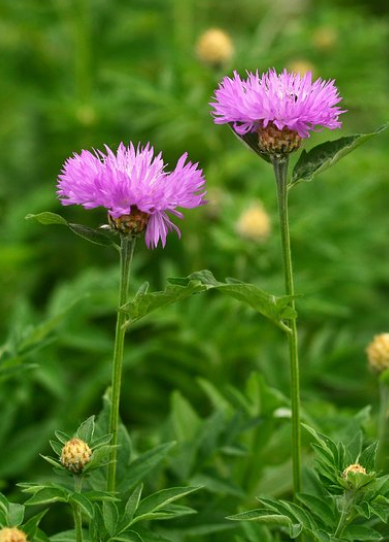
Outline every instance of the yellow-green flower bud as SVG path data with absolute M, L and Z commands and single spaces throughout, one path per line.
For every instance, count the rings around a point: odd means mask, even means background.
M 351 464 L 345 469 L 344 470 L 341 477 L 347 479 L 350 472 L 351 473 L 358 473 L 366 475 L 366 469 L 362 466 L 359 464 Z
M 374 371 L 379 373 L 389 368 L 389 333 L 381 333 L 383 334 L 376 335 L 373 340 L 368 346 L 366 350 L 368 358 L 369 367 Z
M 62 449 L 60 460 L 62 465 L 70 471 L 75 474 L 80 474 L 83 470 L 85 466 L 89 461 L 92 455 L 92 451 L 86 442 L 78 438 L 73 438 L 67 442 Z
M 15 527 L 5 527 L 1 529 L 0 530 L 0 542 L 27 542 L 27 537 L 25 533 L 21 530 Z
M 200 36 L 196 45 L 196 53 L 200 60 L 208 64 L 215 65 L 220 65 L 229 61 L 234 53 L 234 47 L 230 36 L 222 30 L 217 28 L 211 28 L 205 32 Z
M 240 217 L 237 224 L 236 229 L 239 235 L 244 238 L 260 243 L 266 241 L 270 234 L 271 230 L 271 226 L 270 217 L 260 202 L 257 202 L 252 205 L 243 212 Z

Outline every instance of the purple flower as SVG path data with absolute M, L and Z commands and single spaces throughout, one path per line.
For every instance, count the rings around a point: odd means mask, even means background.
M 163 247 L 165 245 L 168 232 L 175 229 L 180 237 L 180 230 L 170 219 L 167 212 L 182 219 L 184 216 L 176 208 L 192 208 L 203 204 L 205 179 L 198 165 L 187 161 L 187 154 L 182 154 L 173 172 L 166 172 L 161 153 L 154 157 L 154 149 L 148 143 L 143 149 L 139 144 L 136 150 L 131 142 L 128 148 L 121 142 L 116 154 L 105 145 L 106 154 L 100 151 L 94 153 L 84 150 L 79 154 L 75 154 L 65 162 L 59 177 L 57 194 L 63 205 L 79 204 L 88 209 L 102 206 L 108 210 L 111 224 L 120 223 L 120 230 L 129 233 L 138 233 L 145 230 L 145 240 L 148 248 L 157 246 L 160 238 Z M 124 228 L 123 224 L 131 228 L 129 230 Z
M 258 71 L 254 74 L 249 72 L 246 80 L 242 80 L 236 71 L 233 78 L 225 77 L 215 92 L 215 101 L 210 104 L 214 109 L 212 113 L 217 124 L 232 123 L 236 132 L 241 135 L 254 131 L 271 123 L 281 130 L 285 128 L 297 132 L 302 139 L 310 136 L 309 131 L 318 126 L 326 127 L 332 130 L 341 127 L 338 117 L 344 111 L 335 105 L 341 100 L 333 81 L 324 81 L 320 78 L 312 83 L 312 75 L 310 71 L 304 75 L 288 73 L 285 69 L 279 76 L 273 68 L 260 77 Z

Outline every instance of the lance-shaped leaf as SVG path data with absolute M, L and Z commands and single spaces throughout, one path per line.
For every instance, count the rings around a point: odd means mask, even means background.
M 155 519 L 163 519 L 173 517 L 177 517 L 184 514 L 193 513 L 193 509 L 183 508 L 172 509 L 169 511 L 165 511 L 165 508 L 173 502 L 189 494 L 199 490 L 203 486 L 197 486 L 195 487 L 177 487 L 161 490 L 147 497 L 140 502 L 134 518 L 132 522 L 133 524 L 139 521 Z
M 298 537 L 302 530 L 302 525 L 299 523 L 294 523 L 288 516 L 270 512 L 264 509 L 258 509 L 241 513 L 227 517 L 227 519 L 237 521 L 248 521 L 257 522 L 268 525 L 270 527 L 287 527 L 289 536 L 293 539 Z
M 255 285 L 238 281 L 234 279 L 228 279 L 224 282 L 218 282 L 209 270 L 203 270 L 194 273 L 185 278 L 168 278 L 169 283 L 164 291 L 149 293 L 143 287 L 137 292 L 132 301 L 120 308 L 129 316 L 126 326 L 128 326 L 144 317 L 156 309 L 169 305 L 194 294 L 214 289 L 233 297 L 249 306 L 270 320 L 284 331 L 290 330 L 283 320 L 288 320 L 296 318 L 296 311 L 290 307 L 291 296 L 276 297 L 260 289 Z
M 51 212 L 44 212 L 39 214 L 30 214 L 25 217 L 28 220 L 35 220 L 44 225 L 52 225 L 54 224 L 67 226 L 73 232 L 84 239 L 94 244 L 105 246 L 117 246 L 112 238 L 101 230 L 97 230 L 84 225 L 79 224 L 69 223 L 66 219 L 59 215 Z
M 342 158 L 364 143 L 380 133 L 388 127 L 388 123 L 379 128 L 374 132 L 366 134 L 358 134 L 341 138 L 333 141 L 326 142 L 315 147 L 308 151 L 303 150 L 294 168 L 290 185 L 293 186 L 300 182 L 307 182 L 312 180 L 315 176 L 333 165 Z

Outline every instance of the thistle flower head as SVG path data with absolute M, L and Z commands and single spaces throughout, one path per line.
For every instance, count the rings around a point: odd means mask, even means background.
M 381 333 L 383 334 L 376 335 L 373 340 L 368 346 L 366 350 L 367 353 L 369 366 L 374 372 L 379 373 L 389 368 L 389 333 Z
M 73 438 L 66 442 L 62 449 L 60 460 L 62 465 L 71 472 L 75 474 L 80 474 L 83 470 L 86 464 L 89 462 L 92 455 L 92 451 L 86 442 L 78 438 Z
M 174 229 L 180 237 L 180 230 L 170 219 L 167 213 L 183 219 L 182 213 L 176 208 L 192 208 L 203 204 L 205 180 L 198 165 L 187 161 L 187 153 L 181 156 L 173 172 L 166 172 L 161 153 L 155 156 L 153 148 L 148 144 L 144 147 L 134 147 L 131 142 L 127 148 L 122 142 L 115 153 L 106 146 L 106 154 L 99 151 L 94 153 L 84 150 L 79 154 L 75 154 L 66 161 L 59 177 L 57 194 L 63 205 L 79 204 L 88 209 L 102 206 L 108 210 L 111 226 L 124 234 L 136 235 L 145 231 L 145 239 L 147 247 L 156 247 L 160 239 L 165 247 L 167 233 Z M 140 219 L 139 225 L 136 217 Z
M 15 527 L 4 527 L 0 529 L 0 542 L 27 542 L 27 537 L 25 533 L 21 530 Z
M 303 75 L 290 73 L 286 69 L 279 75 L 273 68 L 261 76 L 257 73 L 247 72 L 247 79 L 242 79 L 236 71 L 233 78 L 225 77 L 215 92 L 215 98 L 212 103 L 214 120 L 216 124 L 232 123 L 234 129 L 240 136 L 249 132 L 262 131 L 269 126 L 289 137 L 291 132 L 295 133 L 298 138 L 304 139 L 310 137 L 310 132 L 318 127 L 326 127 L 332 130 L 341 127 L 341 123 L 338 119 L 339 115 L 345 112 L 335 105 L 341 100 L 333 81 L 325 81 L 319 78 L 312 83 L 312 73 L 309 71 Z M 295 142 L 291 151 L 297 147 Z M 271 152 L 270 147 L 263 150 Z

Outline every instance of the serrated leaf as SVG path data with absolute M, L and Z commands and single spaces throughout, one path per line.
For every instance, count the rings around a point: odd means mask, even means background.
M 186 286 L 169 285 L 162 291 L 154 292 L 150 293 L 144 292 L 138 290 L 132 301 L 120 308 L 130 317 L 127 323 L 127 326 L 133 324 L 157 309 L 174 303 L 192 295 L 206 290 L 206 287 L 204 286 L 198 281 L 189 281 Z
M 170 283 L 185 288 L 189 287 L 194 281 L 203 286 L 206 290 L 215 289 L 244 303 L 267 318 L 279 327 L 285 331 L 289 329 L 283 321 L 285 319 L 295 319 L 297 315 L 296 311 L 290 307 L 291 296 L 285 296 L 277 297 L 260 289 L 255 285 L 238 281 L 234 279 L 228 279 L 224 282 L 219 282 L 208 269 L 193 273 L 185 278 L 172 278 L 168 279 Z
M 385 124 L 379 128 L 374 132 L 366 134 L 358 134 L 341 138 L 333 141 L 326 142 L 315 147 L 308 152 L 303 150 L 294 168 L 290 185 L 292 186 L 304 181 L 307 182 L 312 180 L 314 176 L 329 168 L 342 158 L 367 141 L 387 128 L 389 124 Z
M 69 501 L 74 503 L 78 505 L 85 514 L 91 519 L 94 517 L 94 509 L 93 505 L 85 495 L 80 493 L 75 492 L 70 496 Z
M 135 516 L 133 522 L 134 523 L 142 519 L 146 519 L 146 515 L 151 520 L 150 514 L 154 514 L 153 519 L 155 519 L 157 511 L 165 507 L 176 500 L 181 498 L 189 494 L 199 490 L 201 486 L 195 487 L 178 487 L 161 490 L 147 497 L 140 502 Z M 166 516 L 166 512 L 163 512 Z
M 57 214 L 49 212 L 44 212 L 34 215 L 35 214 L 30 214 L 25 217 L 28 220 L 35 220 L 44 225 L 63 225 L 68 227 L 72 231 L 79 236 L 95 244 L 105 246 L 116 246 L 116 244 L 111 237 L 101 230 L 97 230 L 80 224 L 69 223 L 65 218 Z
M 274 514 L 269 513 L 269 511 L 262 509 L 258 509 L 250 511 L 237 514 L 236 515 L 227 517 L 227 519 L 237 521 L 252 521 L 262 523 L 271 526 L 287 527 L 289 532 L 289 536 L 293 539 L 298 537 L 302 530 L 302 525 L 293 523 L 289 517 L 284 515 Z
M 118 491 L 127 491 L 144 479 L 166 456 L 170 450 L 175 444 L 175 442 L 170 442 L 158 446 L 150 450 L 143 454 L 131 463 L 128 470 L 128 474 L 118 483 Z

